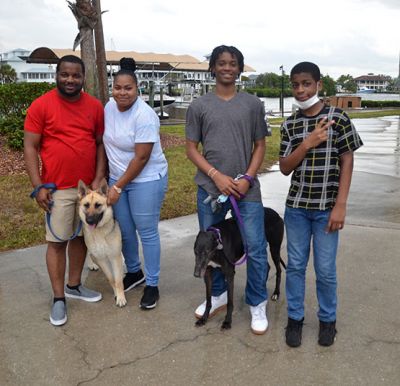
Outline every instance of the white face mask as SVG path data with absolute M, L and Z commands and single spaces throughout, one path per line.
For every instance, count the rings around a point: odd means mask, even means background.
M 308 109 L 320 101 L 319 97 L 318 96 L 318 89 L 316 93 L 313 97 L 312 97 L 305 101 L 300 101 L 296 99 L 295 98 L 293 104 L 297 107 L 302 110 L 306 110 Z

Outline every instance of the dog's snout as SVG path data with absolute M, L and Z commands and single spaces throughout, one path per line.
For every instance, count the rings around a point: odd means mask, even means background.
M 96 225 L 100 222 L 103 217 L 103 213 L 99 213 L 101 214 L 87 215 L 86 216 L 86 221 L 88 225 Z

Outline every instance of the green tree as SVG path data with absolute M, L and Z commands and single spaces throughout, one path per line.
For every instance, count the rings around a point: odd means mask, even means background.
M 12 83 L 16 82 L 17 78 L 17 75 L 15 69 L 8 64 L 2 64 L 0 67 L 0 84 L 11 83 Z
M 357 85 L 354 79 L 351 75 L 347 74 L 348 75 L 342 75 L 336 80 L 337 84 L 342 90 L 354 93 L 357 91 Z
M 326 93 L 326 96 L 332 96 L 336 94 L 336 84 L 335 80 L 328 75 L 324 75 L 326 76 L 322 76 L 321 79 L 323 83 L 323 87 L 322 91 L 325 96 Z
M 270 88 L 272 89 L 281 87 L 281 77 L 278 75 L 274 73 L 265 73 L 259 75 L 256 80 L 256 85 L 259 87 L 266 88 Z

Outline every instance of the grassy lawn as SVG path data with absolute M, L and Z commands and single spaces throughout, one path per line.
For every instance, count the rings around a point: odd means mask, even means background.
M 31 187 L 28 177 L 23 175 L 13 175 L 11 176 L 0 176 L 0 193 L 2 198 L 0 205 L 0 251 L 27 247 L 44 243 L 44 214 L 29 197 Z M 181 145 L 167 148 L 165 153 L 169 166 L 169 188 L 161 212 L 162 220 L 195 213 L 196 209 L 196 187 L 193 180 L 196 170 L 193 164 L 186 158 L 185 147 Z M 278 156 L 279 138 L 279 129 L 273 129 L 273 136 L 267 138 L 267 150 L 263 167 L 263 171 L 272 165 Z M 175 126 L 162 126 L 160 132 L 184 138 L 184 124 Z

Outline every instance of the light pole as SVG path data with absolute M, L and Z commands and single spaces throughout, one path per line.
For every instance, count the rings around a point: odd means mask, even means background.
M 284 72 L 283 65 L 281 65 L 279 69 L 281 70 L 281 95 L 280 100 L 281 116 L 284 117 Z

